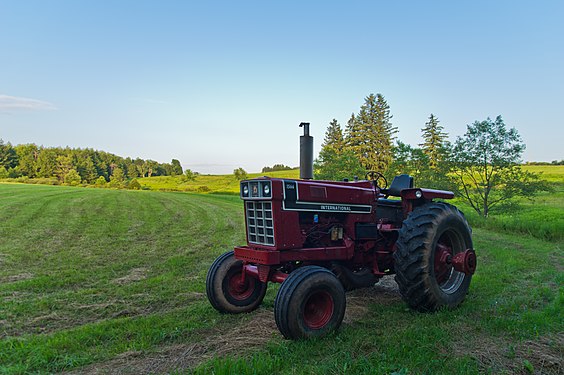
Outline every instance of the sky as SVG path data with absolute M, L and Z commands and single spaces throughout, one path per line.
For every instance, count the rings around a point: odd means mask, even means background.
M 13 144 L 34 143 L 39 145 L 93 148 L 121 155 L 165 162 L 178 158 L 184 167 L 203 173 L 230 173 L 239 166 L 252 173 L 272 164 L 299 165 L 299 122 L 310 122 L 318 153 L 328 124 L 334 117 L 344 127 L 351 114 L 358 112 L 368 94 L 383 93 L 391 109 L 393 125 L 399 128 L 398 139 L 415 146 L 421 142 L 421 129 L 433 112 L 452 140 L 465 133 L 467 124 L 501 115 L 508 127 L 516 127 L 527 145 L 524 161 L 548 161 L 564 159 L 564 39 L 564 1 L 218 1 L 0 0 L 0 138 Z

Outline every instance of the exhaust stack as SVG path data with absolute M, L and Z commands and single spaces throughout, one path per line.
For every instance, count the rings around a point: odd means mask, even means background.
M 300 179 L 313 179 L 313 137 L 309 133 L 309 127 L 310 123 L 302 122 L 299 126 L 304 128 L 304 135 L 300 137 Z

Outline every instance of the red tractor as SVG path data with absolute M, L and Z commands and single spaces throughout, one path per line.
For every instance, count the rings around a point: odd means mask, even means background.
M 208 271 L 206 282 L 207 297 L 214 308 L 223 313 L 244 313 L 256 309 L 263 300 L 269 282 L 282 283 L 275 298 L 274 313 L 277 326 L 285 338 L 292 339 L 318 337 L 337 329 L 343 320 L 346 304 L 346 291 L 372 286 L 384 275 L 394 274 L 402 297 L 411 308 L 422 312 L 434 311 L 442 307 L 452 308 L 460 304 L 467 294 L 472 275 L 476 268 L 476 256 L 472 245 L 471 230 L 463 214 L 454 206 L 439 200 L 454 198 L 453 192 L 413 187 L 413 178 L 404 174 L 395 177 L 389 187 L 383 175 L 371 171 L 363 181 L 312 181 L 313 138 L 309 134 L 309 123 L 302 123 L 304 134 L 301 138 L 300 179 L 259 178 L 240 182 L 240 197 L 244 201 L 247 246 L 239 246 L 217 258 Z

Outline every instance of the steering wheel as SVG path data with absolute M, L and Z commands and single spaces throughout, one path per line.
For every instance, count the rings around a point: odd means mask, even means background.
M 375 171 L 368 171 L 365 176 L 365 178 L 374 181 L 375 185 L 379 188 L 384 189 L 388 187 L 388 184 L 387 180 L 383 174 L 379 172 Z M 381 179 L 383 182 L 383 186 L 378 183 Z

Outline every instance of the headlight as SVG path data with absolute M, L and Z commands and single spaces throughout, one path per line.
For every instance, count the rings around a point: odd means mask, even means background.
M 270 188 L 269 184 L 265 184 L 263 187 L 263 192 L 265 197 L 270 196 Z
M 418 199 L 422 197 L 422 192 L 419 190 L 418 189 L 415 193 L 416 198 Z

